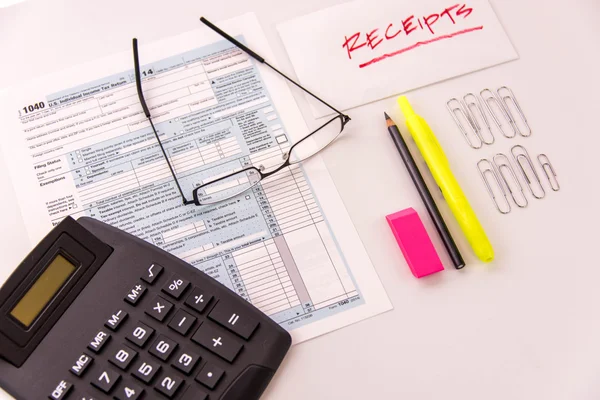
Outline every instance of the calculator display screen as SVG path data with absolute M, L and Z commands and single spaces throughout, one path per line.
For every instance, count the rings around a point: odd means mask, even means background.
M 29 327 L 47 305 L 60 290 L 63 285 L 76 270 L 76 266 L 59 254 L 53 259 L 38 278 L 10 312 L 10 315 L 26 327 Z

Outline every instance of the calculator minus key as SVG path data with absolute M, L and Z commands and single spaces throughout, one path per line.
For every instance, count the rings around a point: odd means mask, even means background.
M 157 295 L 147 307 L 145 313 L 155 319 L 161 322 L 165 319 L 170 310 L 173 308 L 173 304 L 169 302 L 160 296 Z
M 189 285 L 189 281 L 186 280 L 175 275 L 173 275 L 165 284 L 162 289 L 163 292 L 171 296 L 178 300 L 185 291 Z
M 144 284 L 138 283 L 132 287 L 127 293 L 124 299 L 127 302 L 132 305 L 136 305 L 140 300 L 143 296 L 147 290 L 147 288 Z
M 197 318 L 188 313 L 183 310 L 179 309 L 171 320 L 168 324 L 168 327 L 174 330 L 180 334 L 184 336 L 186 335 L 194 324 L 196 322 Z
M 245 339 L 249 339 L 260 323 L 250 315 L 248 311 L 234 305 L 230 304 L 226 301 L 220 300 L 207 317 L 240 336 Z
M 159 277 L 162 272 L 164 268 L 160 265 L 156 263 L 153 263 L 145 270 L 144 275 L 141 276 L 141 279 L 149 284 L 153 284 L 158 277 Z

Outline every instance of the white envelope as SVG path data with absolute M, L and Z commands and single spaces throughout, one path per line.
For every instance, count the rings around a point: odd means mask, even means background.
M 416 1 L 412 0 L 358 0 L 322 10 L 278 25 L 278 29 L 298 77 L 302 84 L 338 109 L 343 110 L 515 59 L 519 57 L 487 0 L 473 0 L 463 3 L 441 0 Z M 321 117 L 333 113 L 330 109 L 309 98 L 315 117 Z

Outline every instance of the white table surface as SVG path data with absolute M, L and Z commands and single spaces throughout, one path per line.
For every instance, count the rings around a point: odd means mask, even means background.
M 469 265 L 462 271 L 448 270 L 427 279 L 413 279 L 385 222 L 384 215 L 411 206 L 420 212 L 446 266 L 449 262 L 410 179 L 384 128 L 383 110 L 402 121 L 393 97 L 349 111 L 353 120 L 343 140 L 328 149 L 324 157 L 354 223 L 394 306 L 395 310 L 293 347 L 264 398 L 269 399 L 453 399 L 468 400 L 545 399 L 599 399 L 600 395 L 600 265 L 598 258 L 599 191 L 596 175 L 600 145 L 600 66 L 600 2 L 593 0 L 550 1 L 492 0 L 492 4 L 521 58 L 517 61 L 408 93 L 413 104 L 438 135 L 453 168 L 496 249 L 497 259 L 490 265 L 480 265 L 462 239 L 445 205 L 442 209 Z M 129 48 L 133 35 L 148 41 L 197 28 L 200 14 L 216 21 L 250 11 L 255 11 L 284 71 L 293 71 L 275 27 L 276 23 L 340 2 L 335 0 L 306 0 L 300 1 L 234 0 L 214 2 L 200 0 L 141 1 L 106 0 L 102 1 L 28 1 L 0 11 L 0 87 Z M 474 167 L 478 159 L 509 150 L 514 143 L 524 144 L 532 154 L 547 153 L 558 172 L 562 190 L 504 216 L 495 210 Z M 447 99 L 471 91 L 503 85 L 513 88 L 534 131 L 532 138 L 510 140 L 500 137 L 493 147 L 476 151 L 468 148 L 444 107 Z M 0 159 L 1 206 L 3 227 L 0 231 L 0 249 L 4 259 L 0 271 L 0 282 L 30 249 L 4 166 Z M 303 97 L 296 95 L 306 120 L 313 119 Z

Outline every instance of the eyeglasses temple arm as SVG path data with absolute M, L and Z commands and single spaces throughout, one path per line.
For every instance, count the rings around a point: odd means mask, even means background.
M 259 55 L 237 40 L 229 35 L 225 32 L 203 17 L 200 17 L 200 21 L 230 42 L 238 47 L 255 59 L 261 63 L 266 65 L 290 82 L 308 94 L 340 115 L 344 115 L 338 110 L 302 86 L 270 64 L 264 60 L 264 58 Z
M 141 78 L 137 43 L 137 39 L 133 38 L 133 45 L 134 61 L 135 71 L 136 87 L 139 99 L 145 114 L 151 126 L 164 157 L 180 194 L 183 200 L 183 204 L 186 205 L 194 204 L 194 202 L 187 200 L 183 192 L 176 176 L 173 168 L 168 158 L 165 150 L 160 139 L 152 121 L 151 116 L 143 95 L 141 84 Z

